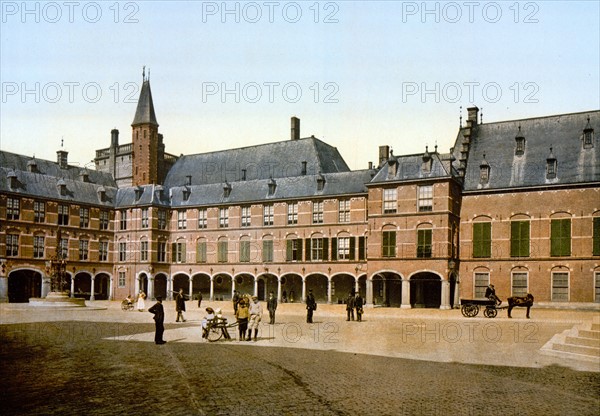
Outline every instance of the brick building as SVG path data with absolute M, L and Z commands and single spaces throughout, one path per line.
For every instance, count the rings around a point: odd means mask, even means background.
M 299 303 L 311 288 L 319 302 L 339 303 L 353 290 L 365 295 L 368 303 L 396 307 L 450 308 L 457 305 L 460 297 L 480 297 L 488 283 L 494 283 L 501 298 L 532 292 L 538 302 L 600 303 L 600 161 L 599 144 L 600 111 L 485 124 L 478 123 L 477 107 L 469 109 L 467 124 L 459 129 L 454 148 L 447 154 L 426 148 L 422 154 L 395 156 L 387 145 L 379 148 L 379 165 L 352 172 L 337 149 L 314 137 L 300 137 L 300 120 L 292 116 L 290 140 L 230 150 L 177 157 L 167 154 L 156 119 L 149 81 L 144 78 L 129 144 L 119 145 L 117 130 L 112 130 L 110 147 L 96 151 L 95 171 L 68 165 L 67 151 L 58 151 L 57 163 L 0 151 L 0 300 L 16 302 L 47 295 L 49 288 L 47 261 L 59 249 L 68 260 L 67 270 L 72 295 L 96 299 L 119 299 L 143 289 L 151 296 L 168 297 L 181 287 L 194 296 L 200 290 L 205 298 L 229 300 L 234 289 L 265 299 L 270 291 Z

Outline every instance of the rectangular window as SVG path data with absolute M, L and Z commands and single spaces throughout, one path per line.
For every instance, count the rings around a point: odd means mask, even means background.
M 367 237 L 361 236 L 359 237 L 358 238 L 358 259 L 359 261 L 363 261 L 367 259 Z
M 274 223 L 274 206 L 272 205 L 264 205 L 263 208 L 263 225 L 266 226 L 272 226 Z
M 318 224 L 323 223 L 323 204 L 322 200 L 317 202 L 313 202 L 313 224 Z
M 159 210 L 158 213 L 158 229 L 161 230 L 165 230 L 167 227 L 167 214 L 165 210 Z
M 321 238 L 314 238 L 312 239 L 311 240 L 311 261 L 322 261 L 323 259 L 323 239 Z
M 516 272 L 512 274 L 512 285 L 511 290 L 512 296 L 526 296 L 528 292 L 528 274 L 523 272 Z
M 63 225 L 68 226 L 69 224 L 69 206 L 67 205 L 58 205 L 58 225 Z
M 34 201 L 34 222 L 39 223 L 44 223 L 45 221 L 45 202 Z
M 175 242 L 177 243 L 173 243 L 172 248 L 173 262 L 176 263 L 185 263 L 186 261 L 186 243 L 184 242 Z
M 288 217 L 287 222 L 289 225 L 293 225 L 298 223 L 298 203 L 288 203 Z
M 418 230 L 417 258 L 432 258 L 432 229 L 423 229 L 424 230 Z
M 571 219 L 556 219 L 551 221 L 551 256 L 570 256 L 571 250 Z
M 18 256 L 18 244 L 19 236 L 17 235 L 11 234 L 7 234 L 6 237 L 6 256 L 9 257 L 14 257 Z
M 120 242 L 119 245 L 119 261 L 122 262 L 126 261 L 126 255 L 127 257 L 126 248 L 127 250 L 126 242 Z
M 149 209 L 147 208 L 142 208 L 141 213 L 141 228 L 148 228 L 149 226 Z
M 263 240 L 262 261 L 265 262 L 273 262 L 273 240 Z
M 148 241 L 141 241 L 140 246 L 140 260 L 143 262 L 147 262 L 148 260 Z
M 181 210 L 177 211 L 177 225 L 178 229 L 183 230 L 187 228 L 187 211 L 185 210 Z
M 350 222 L 350 200 L 339 200 L 339 205 L 338 203 L 339 209 L 338 211 L 339 215 L 339 222 L 343 223 L 346 222 Z
M 241 226 L 244 227 L 250 227 L 251 225 L 251 207 L 249 206 L 243 206 L 241 210 Z
M 286 261 L 302 261 L 302 239 L 290 239 L 286 241 Z
M 207 242 L 205 241 L 199 241 L 197 244 L 196 258 L 196 262 L 199 263 L 206 263 L 207 261 Z
M 383 231 L 382 236 L 382 257 L 396 257 L 396 231 Z
M 392 189 L 383 189 L 383 214 L 396 213 L 397 211 L 397 189 L 396 188 Z
M 600 217 L 594 217 L 593 220 L 593 255 L 596 256 L 600 256 Z
M 489 273 L 475 273 L 474 296 L 476 299 L 481 298 L 485 298 L 485 293 L 488 286 L 490 282 L 490 277 Z
M 349 237 L 341 237 L 337 239 L 337 259 L 340 260 L 349 260 L 351 256 L 350 257 L 351 238 Z M 332 251 L 333 253 L 333 248 Z
M 552 275 L 552 291 L 551 300 L 554 302 L 568 302 L 569 288 L 569 277 L 568 273 L 562 272 L 553 272 Z
M 511 257 L 528 257 L 530 253 L 530 221 L 511 221 Z
M 248 240 L 244 240 L 240 241 L 240 249 L 239 254 L 240 262 L 250 262 L 250 241 Z
M 473 224 L 473 258 L 487 258 L 491 257 L 491 222 L 480 222 Z
M 45 240 L 44 236 L 34 236 L 34 240 L 33 255 L 34 258 L 43 258 L 44 256 L 44 240 Z
M 126 285 L 126 273 L 123 271 L 119 271 L 118 274 L 118 283 L 119 287 L 125 287 Z
M 88 260 L 88 253 L 89 241 L 87 240 L 79 240 L 79 260 L 81 261 Z
M 166 242 L 158 242 L 157 259 L 157 261 L 162 263 L 166 262 Z
M 6 216 L 7 220 L 19 220 L 20 216 L 20 200 L 15 198 L 9 198 L 11 197 L 7 198 Z
M 428 212 L 432 211 L 433 203 L 433 185 L 428 185 L 424 186 L 418 186 L 418 212 Z
M 99 261 L 108 261 L 108 244 L 110 244 L 106 241 L 100 241 L 99 244 Z
M 100 211 L 99 216 L 99 226 L 100 230 L 108 230 L 109 226 L 109 215 L 108 211 Z
M 594 299 L 596 303 L 600 303 L 600 272 L 595 272 L 595 297 Z
M 89 208 L 80 207 L 79 212 L 80 224 L 80 228 L 88 228 L 89 226 Z
M 121 211 L 120 212 L 120 230 L 127 230 L 127 211 L 123 210 Z
M 69 258 L 68 254 L 68 238 L 61 238 L 59 244 L 59 248 L 61 257 L 64 259 L 68 259 Z
M 207 209 L 198 209 L 198 229 L 206 229 L 207 227 Z
M 217 250 L 218 248 L 218 262 L 221 263 L 227 263 L 228 259 L 228 241 L 218 241 Z
M 219 227 L 222 228 L 227 228 L 228 226 L 228 219 L 229 209 L 227 208 L 220 208 L 219 211 Z

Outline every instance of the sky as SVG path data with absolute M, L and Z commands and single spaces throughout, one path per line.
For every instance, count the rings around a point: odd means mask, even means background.
M 0 31 L 0 149 L 54 161 L 62 144 L 69 153 L 69 164 L 92 166 L 95 150 L 109 147 L 112 128 L 120 130 L 119 144 L 131 143 L 131 129 L 144 67 L 151 84 L 157 118 L 168 154 L 194 154 L 290 139 L 290 116 L 301 118 L 301 137 L 314 136 L 338 148 L 351 169 L 363 169 L 378 159 L 378 146 L 389 145 L 396 155 L 420 153 L 437 145 L 440 152 L 447 152 L 454 143 L 462 116 L 465 121 L 468 107 L 479 106 L 484 123 L 600 109 L 600 1 L 460 1 L 456 2 L 390 1 L 266 1 L 248 2 L 178 1 L 38 2 L 2 1 Z

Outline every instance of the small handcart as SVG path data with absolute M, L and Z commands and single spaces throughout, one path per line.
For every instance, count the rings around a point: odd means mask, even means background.
M 478 315 L 480 308 L 485 307 L 483 313 L 486 318 L 492 318 L 496 317 L 499 309 L 503 309 L 494 300 L 486 299 L 461 299 L 461 313 L 466 317 L 474 317 Z

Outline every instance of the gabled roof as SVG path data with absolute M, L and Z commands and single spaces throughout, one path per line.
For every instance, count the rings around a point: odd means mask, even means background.
M 430 153 L 428 152 L 419 154 L 396 156 L 392 155 L 385 163 L 371 181 L 371 184 L 385 182 L 412 181 L 416 180 L 445 178 L 458 175 L 456 171 L 452 166 L 450 160 L 450 154 L 441 154 L 436 152 Z M 393 163 L 395 166 L 396 171 L 393 175 Z
M 187 183 L 187 176 L 192 176 L 192 185 L 220 184 L 226 181 L 233 182 L 242 180 L 242 170 L 246 169 L 246 180 L 253 180 L 275 178 L 293 177 L 301 175 L 302 167 L 302 162 L 306 162 L 306 174 L 347 172 L 351 171 L 336 148 L 329 145 L 314 137 L 291 140 L 227 150 L 180 157 L 168 173 L 164 182 L 167 187 L 181 186 Z
M 38 175 L 46 176 L 69 179 L 75 181 L 81 181 L 81 176 L 83 172 L 87 173 L 90 184 L 103 185 L 109 187 L 117 187 L 116 183 L 110 174 L 83 167 L 68 165 L 66 169 L 61 169 L 59 165 L 55 162 L 12 153 L 4 151 L 0 151 L 0 166 L 4 168 L 11 169 L 18 171 L 28 172 L 28 166 L 34 163 L 37 167 Z
M 134 119 L 131 126 L 135 126 L 141 124 L 152 124 L 158 126 L 155 114 L 149 80 L 144 80 L 142 86 Z
M 472 133 L 467 166 L 464 181 L 464 190 L 469 191 L 483 189 L 502 189 L 583 183 L 600 182 L 600 110 L 585 112 L 491 123 L 474 126 Z M 588 125 L 588 116 L 590 127 L 594 129 L 592 146 L 583 146 L 583 131 Z M 547 177 L 547 160 L 552 153 L 556 159 L 556 177 Z M 480 166 L 485 158 L 490 167 L 488 183 L 481 183 Z M 515 138 L 519 133 L 520 125 L 520 135 L 526 140 L 523 155 L 517 155 Z M 459 158 L 462 139 L 460 131 L 455 147 L 455 156 Z

